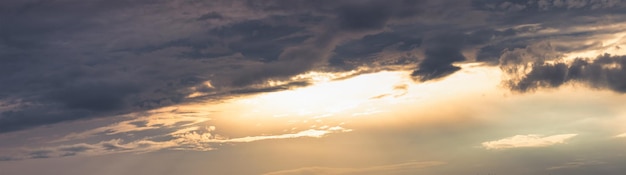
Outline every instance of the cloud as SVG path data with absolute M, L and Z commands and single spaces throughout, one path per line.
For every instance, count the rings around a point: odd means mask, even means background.
M 485 62 L 492 63 L 504 53 L 501 52 L 507 48 L 518 46 L 516 41 L 512 41 L 519 29 L 515 30 L 511 29 L 502 31 L 491 28 L 480 28 L 466 32 L 462 32 L 454 30 L 445 30 L 433 32 L 422 41 L 422 46 L 424 57 L 419 64 L 417 68 L 412 74 L 422 81 L 426 81 L 445 77 L 461 69 L 461 68 L 452 64 L 469 61 Z M 525 45 L 530 43 L 524 42 L 520 45 Z
M 422 45 L 422 38 L 419 36 L 415 36 L 410 33 L 398 32 L 383 32 L 377 34 L 367 35 L 360 39 L 350 40 L 343 44 L 339 45 L 333 50 L 333 54 L 329 61 L 330 66 L 337 67 L 341 69 L 355 69 L 353 68 L 367 65 L 372 66 L 378 65 L 382 66 L 389 65 L 395 65 L 416 64 L 417 59 L 416 50 Z
M 45 158 L 50 158 L 51 156 L 50 154 L 54 152 L 50 150 L 36 150 L 38 151 L 34 151 L 28 154 L 31 156 L 29 157 L 34 159 Z
M 522 12 L 526 11 L 539 12 L 547 12 L 556 11 L 560 12 L 567 11 L 595 10 L 602 9 L 612 9 L 620 7 L 623 7 L 622 0 L 513 0 L 509 1 L 489 0 L 478 0 L 476 3 L 482 5 L 478 7 L 487 9 L 500 11 L 511 12 Z
M 173 142 L 157 142 L 146 140 L 138 140 L 126 142 L 121 139 L 112 139 L 93 143 L 81 143 L 64 145 L 52 146 L 38 149 L 24 148 L 22 150 L 13 152 L 11 157 L 3 156 L 5 157 L 0 157 L 0 161 L 15 161 L 29 159 L 36 159 L 55 158 L 75 156 L 90 156 L 103 155 L 117 153 L 126 153 L 130 152 L 141 153 L 150 152 L 180 146 Z
M 218 19 L 222 19 L 223 17 L 222 15 L 216 12 L 210 12 L 205 14 L 204 14 L 196 19 L 199 20 L 203 20 Z
M 429 40 L 425 41 L 426 47 L 424 52 L 425 56 L 424 60 L 420 63 L 417 70 L 412 73 L 413 76 L 418 76 L 421 81 L 425 81 L 444 77 L 461 69 L 459 67 L 452 65 L 452 63 L 466 60 L 465 56 L 461 52 L 463 45 L 465 35 L 446 35 L 433 38 Z
M 397 164 L 378 166 L 369 167 L 361 168 L 341 168 L 319 167 L 309 167 L 290 170 L 286 170 L 267 173 L 263 175 L 327 175 L 363 175 L 372 174 L 370 175 L 379 174 L 412 174 L 418 172 L 423 169 L 435 166 L 438 166 L 446 164 L 445 162 L 430 161 L 428 162 L 412 162 Z
M 588 85 L 593 88 L 608 89 L 622 93 L 626 92 L 626 82 L 622 81 L 626 75 L 626 56 L 612 56 L 608 54 L 598 56 L 594 59 L 577 58 L 570 63 L 560 62 L 553 63 L 539 62 L 532 63 L 529 73 L 524 74 L 518 79 L 512 79 L 507 82 L 509 87 L 514 90 L 523 92 L 545 87 L 551 88 L 558 87 L 569 82 L 578 82 Z
M 208 142 L 227 143 L 249 142 L 256 141 L 274 139 L 287 139 L 292 138 L 307 137 L 311 137 L 318 138 L 326 135 L 334 131 L 330 130 L 319 130 L 311 129 L 309 130 L 301 131 L 297 133 L 268 136 L 252 136 L 248 137 L 236 138 L 220 140 L 213 140 Z M 340 131 L 344 131 L 342 128 Z
M 526 60 L 529 54 L 544 55 L 551 51 L 555 53 L 579 51 L 599 45 L 581 43 L 602 33 L 607 34 L 623 28 L 602 29 L 606 24 L 623 22 L 623 4 L 618 1 L 509 1 L 480 0 L 470 1 L 407 0 L 390 2 L 381 0 L 359 1 L 341 1 L 271 0 L 262 2 L 246 1 L 138 1 L 109 2 L 100 0 L 32 1 L 7 0 L 0 2 L 1 16 L 11 16 L 0 20 L 4 27 L 0 34 L 0 85 L 0 102 L 9 102 L 12 106 L 0 108 L 0 132 L 9 132 L 66 121 L 112 116 L 137 112 L 193 101 L 192 94 L 220 94 L 203 96 L 212 99 L 255 92 L 260 93 L 288 89 L 284 87 L 260 87 L 270 81 L 289 81 L 291 77 L 312 71 L 351 71 L 365 67 L 378 71 L 390 65 L 400 65 L 392 69 L 412 69 L 417 80 L 426 81 L 445 77 L 459 70 L 455 63 L 464 62 L 488 62 L 496 65 L 499 59 L 508 68 L 522 64 L 514 60 Z M 560 81 L 547 81 L 538 74 L 512 85 L 516 89 L 533 89 L 537 83 L 558 86 Z M 620 91 L 622 86 L 611 79 L 597 86 Z M 536 70 L 548 69 L 541 74 L 560 68 L 545 67 L 538 61 Z M 548 49 L 541 50 L 541 44 L 549 41 L 556 44 Z M 212 88 L 202 87 L 210 81 Z M 602 19 L 609 14 L 615 17 Z M 611 78 L 621 78 L 621 74 Z
M 622 133 L 624 134 L 620 134 L 614 137 L 622 138 L 626 138 L 626 133 Z
M 203 82 L 210 73 L 200 70 L 200 61 L 187 60 L 179 61 L 181 53 L 189 50 L 202 49 L 197 44 L 208 40 L 195 40 L 187 38 L 202 33 L 212 28 L 199 29 L 201 21 L 182 28 L 182 21 L 174 19 L 158 20 L 154 17 L 163 15 L 173 18 L 186 18 L 178 14 L 165 15 L 174 11 L 160 11 L 161 7 L 172 6 L 174 2 L 157 2 L 137 1 L 121 3 L 114 3 L 95 0 L 81 1 L 44 2 L 34 3 L 23 1 L 2 1 L 0 6 L 9 10 L 3 10 L 2 14 L 14 17 L 1 19 L 2 23 L 10 27 L 0 33 L 0 47 L 6 48 L 8 52 L 2 52 L 0 57 L 9 58 L 0 60 L 1 77 L 0 98 L 4 101 L 20 101 L 13 108 L 0 111 L 0 133 L 71 120 L 108 116 L 115 114 L 139 111 L 181 102 L 186 95 L 185 89 Z M 151 63 L 145 62 L 146 58 L 155 61 Z M 138 13 L 137 8 L 144 12 Z M 46 16 L 47 20 L 40 16 Z
M 10 161 L 19 160 L 15 158 L 14 157 L 6 156 L 5 156 L 0 156 L 0 162 L 5 161 Z
M 559 144 L 565 143 L 565 141 L 574 137 L 578 134 L 562 134 L 560 135 L 555 135 L 542 137 L 541 135 L 518 135 L 498 140 L 485 142 L 482 143 L 482 146 L 487 149 L 509 149 L 513 148 L 536 147 L 546 147 L 554 145 Z
M 578 169 L 587 167 L 592 166 L 596 166 L 606 164 L 608 163 L 606 162 L 594 160 L 574 160 L 576 161 L 567 162 L 561 165 L 554 166 L 547 168 L 547 170 L 551 170 L 568 169 Z
M 142 153 L 157 151 L 166 149 L 173 150 L 200 151 L 209 151 L 214 150 L 216 145 L 220 145 L 226 143 L 246 143 L 267 140 L 305 138 L 307 137 L 314 138 L 320 138 L 330 134 L 348 132 L 353 131 L 339 126 L 329 126 L 318 129 L 311 129 L 299 131 L 292 131 L 292 133 L 280 133 L 268 135 L 264 135 L 230 138 L 216 133 L 216 126 L 200 127 L 202 122 L 206 121 L 206 118 L 189 122 L 189 117 L 182 117 L 183 119 L 173 118 L 169 116 L 161 119 L 157 113 L 156 117 L 152 118 L 146 122 L 141 122 L 141 126 L 133 125 L 139 121 L 145 120 L 130 120 L 107 126 L 90 130 L 80 133 L 71 134 L 59 140 L 52 141 L 51 143 L 76 143 L 74 144 L 65 144 L 34 149 L 26 147 L 22 149 L 27 152 L 14 151 L 10 160 L 7 156 L 6 161 L 41 158 L 49 158 L 73 156 L 89 156 L 131 152 Z M 150 132 L 145 131 L 157 128 L 161 129 Z M 101 141 L 93 143 L 93 140 L 102 140 Z M 114 138 L 107 140 L 101 138 Z
M 211 120 L 206 116 L 210 113 L 203 111 L 195 111 L 191 112 L 183 111 L 178 111 L 179 109 L 175 107 L 164 108 L 164 109 L 149 111 L 142 114 L 131 114 L 123 116 L 116 116 L 119 117 L 123 117 L 128 120 L 122 121 L 108 125 L 91 129 L 86 131 L 68 134 L 62 138 L 52 142 L 62 142 L 81 139 L 106 135 L 130 134 L 143 131 L 158 130 L 168 131 L 177 129 L 181 127 L 189 127 Z M 147 117 L 142 117 L 142 115 L 150 115 Z
M 94 149 L 94 147 L 90 145 L 86 144 L 76 144 L 78 145 L 73 145 L 59 148 L 58 151 L 63 152 L 61 156 L 63 157 L 70 156 L 74 156 L 80 153 L 81 153 Z
M 297 44 L 282 48 L 277 57 L 276 61 L 254 67 L 249 70 L 241 72 L 235 76 L 232 85 L 237 86 L 244 86 L 262 82 L 268 79 L 284 79 L 327 65 L 332 56 L 335 49 L 343 43 L 370 35 L 384 32 L 384 28 L 393 21 L 412 17 L 416 15 L 418 10 L 421 9 L 421 4 L 411 1 L 392 2 L 394 3 L 379 1 L 366 1 L 358 2 L 339 3 L 328 3 L 328 11 L 322 11 L 330 17 L 326 21 L 317 22 L 317 26 L 309 26 L 309 28 L 304 32 L 313 36 Z M 312 8 L 311 11 L 318 12 L 323 9 Z M 278 8 L 290 8 L 287 5 Z

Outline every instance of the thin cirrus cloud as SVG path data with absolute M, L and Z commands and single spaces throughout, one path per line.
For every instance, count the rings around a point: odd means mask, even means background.
M 579 134 L 564 134 L 547 136 L 535 135 L 518 135 L 493 141 L 483 142 L 482 146 L 487 149 L 505 149 L 518 148 L 539 147 L 546 147 L 558 144 L 562 144 L 566 141 L 578 135 Z
M 103 155 L 117 153 L 126 153 L 130 152 L 139 153 L 145 153 L 168 149 L 172 150 L 205 151 L 213 150 L 215 145 L 226 143 L 242 143 L 266 140 L 303 138 L 307 137 L 314 138 L 319 138 L 333 133 L 350 132 L 351 130 L 337 126 L 324 129 L 312 129 L 291 133 L 270 135 L 250 136 L 235 138 L 228 138 L 217 134 L 211 133 L 216 129 L 213 127 L 203 129 L 196 127 L 184 128 L 165 135 L 130 141 L 119 139 L 115 139 L 98 142 L 93 144 L 81 143 L 69 145 L 63 145 L 30 150 L 17 154 L 11 156 L 3 157 L 0 161 L 50 158 L 83 155 Z
M 447 163 L 444 162 L 434 161 L 428 161 L 424 162 L 410 162 L 398 164 L 387 165 L 377 166 L 362 168 L 341 168 L 319 167 L 309 167 L 289 170 L 285 170 L 267 173 L 262 175 L 328 175 L 356 175 L 383 174 L 414 173 L 426 168 L 443 165 Z

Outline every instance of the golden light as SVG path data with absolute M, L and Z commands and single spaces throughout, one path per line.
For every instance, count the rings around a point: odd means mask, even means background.
M 342 133 L 350 133 L 383 127 L 417 127 L 440 123 L 466 123 L 468 114 L 490 105 L 477 105 L 467 101 L 485 97 L 481 92 L 498 90 L 497 85 L 500 81 L 499 68 L 472 64 L 461 64 L 462 69 L 443 79 L 417 83 L 410 75 L 412 71 L 384 71 L 359 75 L 348 78 L 333 79 L 329 73 L 306 73 L 304 78 L 320 80 L 309 86 L 288 90 L 241 96 L 223 101 L 210 101 L 176 105 L 127 116 L 127 120 L 83 132 L 71 134 L 55 142 L 65 142 L 69 140 L 86 139 L 103 133 L 109 135 L 155 132 L 160 128 L 166 129 L 151 138 L 167 137 L 171 140 L 157 141 L 147 139 L 125 142 L 118 140 L 106 140 L 96 144 L 113 144 L 124 148 L 151 151 L 165 148 L 204 151 L 213 150 L 215 145 L 254 142 L 268 140 L 307 138 L 319 138 Z
M 246 114 L 254 116 L 263 115 L 275 117 L 328 117 L 354 108 L 361 107 L 372 98 L 386 94 L 392 94 L 398 90 L 393 88 L 408 83 L 410 83 L 406 72 L 381 72 L 377 73 L 363 75 L 348 79 L 339 81 L 323 81 L 308 87 L 293 90 L 264 94 L 256 96 L 236 102 L 235 105 L 240 105 L 247 109 L 250 109 L 250 113 Z
M 498 90 L 497 85 L 500 81 L 499 68 L 472 64 L 461 64 L 461 70 L 443 79 L 417 83 L 410 75 L 412 71 L 385 71 L 365 74 L 344 78 L 347 74 L 339 75 L 311 72 L 297 77 L 316 81 L 310 86 L 287 90 L 242 96 L 218 102 L 209 100 L 205 102 L 182 104 L 149 111 L 149 115 L 103 127 L 88 132 L 73 134 L 73 138 L 80 138 L 106 131 L 113 134 L 140 131 L 161 127 L 178 128 L 178 130 L 169 134 L 186 141 L 190 139 L 203 138 L 197 143 L 224 143 L 300 137 L 319 137 L 328 134 L 352 131 L 357 126 L 372 126 L 393 124 L 387 122 L 400 123 L 408 120 L 426 123 L 430 121 L 457 120 L 455 110 L 450 110 L 469 103 L 458 100 L 481 98 L 481 92 Z M 134 124 L 140 122 L 147 126 L 139 127 Z
M 244 125 L 256 128 L 281 128 L 296 129 L 330 127 L 353 122 L 358 118 L 377 118 L 371 121 L 381 122 L 384 120 L 407 116 L 413 114 L 417 111 L 435 111 L 439 113 L 446 113 L 448 107 L 460 99 L 473 98 L 486 90 L 497 90 L 500 79 L 499 69 L 475 64 L 462 64 L 462 70 L 444 79 L 426 82 L 415 82 L 410 75 L 412 71 L 386 71 L 355 76 L 350 78 L 332 81 L 320 81 L 307 87 L 243 97 L 214 106 L 214 110 L 222 112 L 216 114 L 224 117 L 218 120 L 228 121 L 228 125 L 238 125 L 232 128 L 240 128 Z

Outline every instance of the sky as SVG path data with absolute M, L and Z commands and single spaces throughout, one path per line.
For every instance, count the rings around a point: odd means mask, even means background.
M 560 175 L 623 175 L 626 171 L 626 70 L 626 0 L 343 0 L 331 1 L 285 0 L 1 0 L 0 5 L 0 175 L 37 175 L 41 174 L 94 175 L 176 174 L 195 175 L 354 175 L 358 174 L 423 175 Z

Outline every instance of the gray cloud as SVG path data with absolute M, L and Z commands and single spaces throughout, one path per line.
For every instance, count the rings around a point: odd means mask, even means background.
M 326 25 L 323 27 L 311 27 L 308 29 L 314 36 L 294 46 L 283 48 L 277 60 L 264 65 L 253 68 L 249 71 L 245 71 L 236 77 L 233 83 L 236 86 L 243 86 L 260 82 L 269 78 L 280 78 L 287 77 L 299 74 L 327 64 L 333 53 L 332 52 L 341 44 L 347 41 L 361 38 L 368 35 L 382 32 L 389 22 L 394 18 L 402 19 L 410 17 L 415 14 L 420 4 L 413 1 L 406 1 L 395 3 L 387 3 L 380 1 L 362 1 L 364 2 L 333 3 L 329 3 L 325 8 L 319 9 L 314 8 L 309 10 L 320 13 L 330 13 L 328 18 L 324 21 L 320 22 L 315 21 L 314 24 Z
M 34 151 L 30 153 L 31 158 L 35 159 L 42 158 L 50 158 L 51 156 L 50 154 L 54 152 L 55 151 L 47 150 L 37 150 L 39 151 Z
M 18 159 L 12 157 L 6 156 L 0 156 L 0 162 L 3 161 L 13 161 Z
M 474 2 L 478 7 L 486 9 L 494 10 L 498 10 L 510 12 L 517 11 L 539 11 L 562 10 L 588 10 L 605 9 L 609 9 L 617 7 L 623 7 L 623 0 L 510 0 L 506 1 L 496 0 L 478 0 Z
M 270 87 L 252 88 L 237 89 L 235 90 L 230 91 L 229 93 L 236 94 L 250 94 L 266 92 L 273 92 L 282 90 L 286 90 L 310 85 L 310 83 L 305 81 L 294 81 L 296 82 L 291 82 L 283 85 L 279 85 Z
M 623 93 L 626 92 L 626 72 L 624 68 L 626 67 L 626 57 L 622 56 L 612 56 L 608 54 L 598 56 L 598 57 L 592 60 L 583 58 L 579 58 L 570 63 L 551 63 L 537 62 L 532 64 L 531 71 L 518 80 L 511 80 L 507 83 L 512 89 L 523 92 L 537 89 L 543 87 L 558 87 L 569 82 L 578 82 L 586 84 L 594 88 L 608 89 Z
M 444 35 L 446 36 L 435 37 L 430 41 L 426 41 L 427 45 L 424 52 L 425 56 L 424 60 L 419 64 L 418 69 L 411 74 L 414 76 L 418 76 L 420 80 L 425 81 L 440 78 L 457 71 L 461 68 L 452 65 L 452 63 L 466 60 L 465 56 L 461 52 L 465 38 L 461 35 Z
M 402 65 L 415 68 L 413 75 L 424 81 L 444 77 L 460 69 L 452 64 L 464 62 L 486 62 L 496 65 L 504 60 L 513 61 L 515 49 L 528 49 L 540 41 L 567 38 L 572 40 L 593 36 L 600 31 L 583 32 L 571 31 L 545 34 L 545 30 L 597 25 L 603 16 L 623 14 L 623 3 L 616 1 L 512 1 L 477 0 L 473 1 L 417 1 L 407 0 L 390 2 L 377 0 L 359 1 L 335 1 L 329 2 L 298 0 L 189 2 L 185 1 L 111 1 L 96 0 L 74 1 L 27 1 L 8 0 L 0 2 L 0 22 L 0 102 L 15 104 L 0 111 L 0 132 L 7 132 L 71 120 L 109 116 L 187 102 L 187 96 L 195 92 L 236 95 L 281 90 L 307 85 L 294 82 L 289 86 L 272 87 L 266 84 L 267 80 L 288 80 L 292 76 L 313 70 L 348 71 L 364 66 L 375 69 L 389 65 Z M 555 44 L 554 52 L 561 52 L 597 47 L 593 45 L 564 46 Z M 604 83 L 609 89 L 620 90 L 619 85 Z M 624 20 L 618 16 L 604 23 L 619 22 Z M 214 87 L 205 87 L 208 80 Z M 228 95 L 217 95 L 210 98 L 224 97 Z M 528 86 L 521 83 L 517 89 Z M 527 82 L 537 82 L 532 77 Z M 610 75 L 619 78 L 621 74 Z
M 94 149 L 88 145 L 84 144 L 82 145 L 77 145 L 65 147 L 60 148 L 57 150 L 63 152 L 62 157 L 73 156 L 74 156 L 80 153 L 88 151 Z
M 218 19 L 222 19 L 223 17 L 222 15 L 216 12 L 211 12 L 207 13 L 197 18 L 197 20 L 203 20 Z

